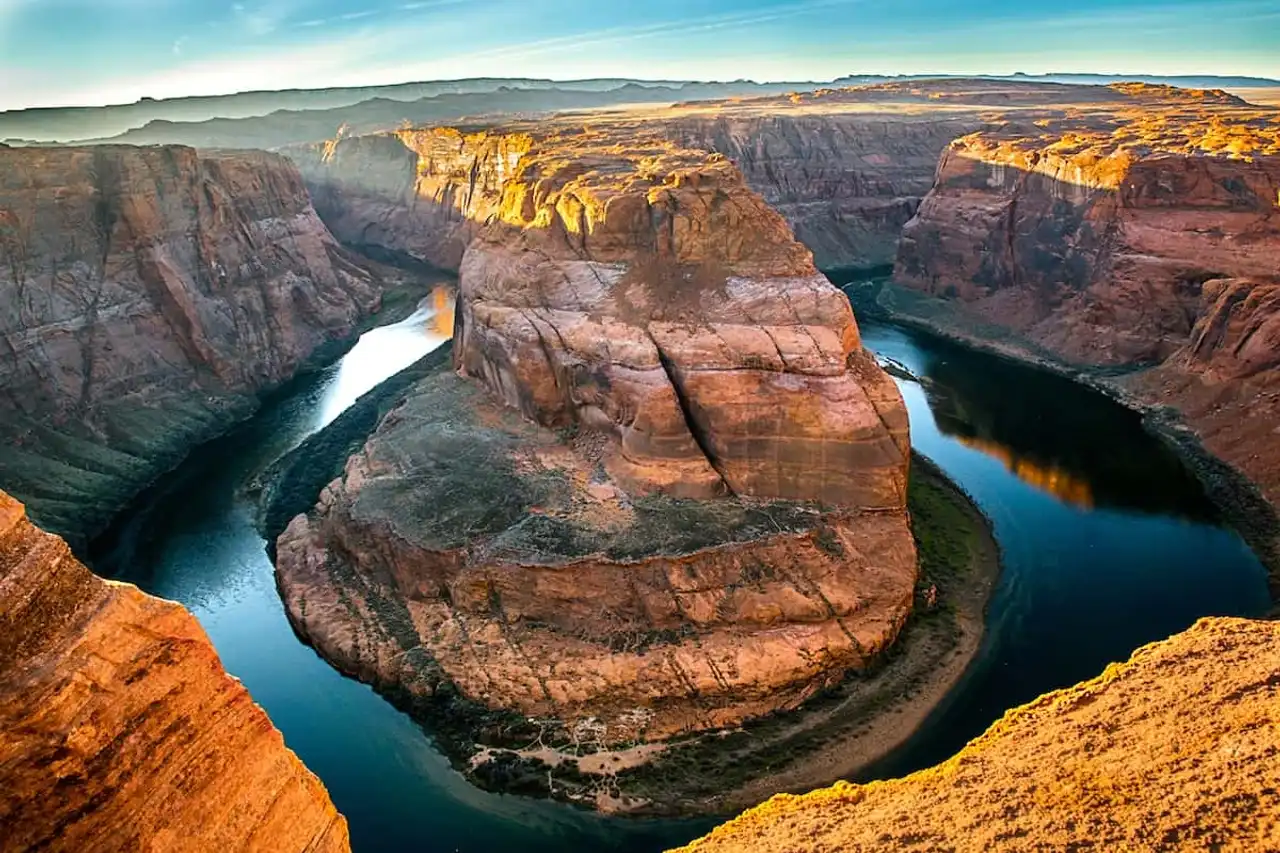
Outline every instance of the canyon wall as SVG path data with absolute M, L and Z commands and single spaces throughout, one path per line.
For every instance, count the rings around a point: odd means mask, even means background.
M 462 258 L 452 372 L 440 372 L 414 385 L 309 514 L 297 517 L 278 541 L 278 578 L 298 630 L 342 668 L 404 697 L 418 710 L 466 704 L 483 723 L 465 734 L 483 744 L 512 739 L 546 744 L 652 741 L 728 726 L 795 705 L 869 663 L 894 642 L 912 607 L 917 563 L 905 508 L 908 444 L 906 412 L 895 385 L 863 350 L 849 302 L 816 271 L 810 254 L 725 157 L 674 145 L 666 137 L 596 130 L 510 136 L 432 131 L 463 158 L 418 160 L 417 207 L 395 204 L 396 243 L 423 257 L 444 258 L 471 236 Z M 444 244 L 409 242 L 431 220 L 453 224 Z M 381 201 L 346 209 L 351 225 L 386 210 Z
M 964 306 L 958 317 L 972 317 L 973 338 L 992 337 L 978 327 L 999 327 L 1015 336 L 1011 341 L 1065 363 L 1111 375 L 1113 383 L 1144 403 L 1176 406 L 1212 451 L 1256 481 L 1273 504 L 1280 501 L 1280 454 L 1272 451 L 1280 424 L 1280 387 L 1276 380 L 1280 346 L 1275 297 L 1280 266 L 1280 141 L 1272 115 L 1244 109 L 1218 113 L 1151 111 L 1113 118 L 1102 128 L 1092 125 L 1011 126 L 958 139 L 941 158 L 935 187 L 905 230 L 894 277 L 900 284 Z
M 979 129 L 984 123 L 976 116 L 813 113 L 759 115 L 731 113 L 696 115 L 668 121 L 666 133 L 683 145 L 725 154 L 743 173 L 749 185 L 788 220 L 800 242 L 812 251 L 819 269 L 884 267 L 893 264 L 902 227 L 913 217 L 921 200 L 931 189 L 938 156 L 953 139 Z
M 1039 850 L 1093 849 L 1261 851 L 1280 848 L 1280 809 L 1273 794 L 1280 782 L 1280 684 L 1280 623 L 1210 618 L 1171 639 L 1138 650 L 1127 663 L 1110 666 L 1100 678 L 1043 697 L 1010 712 L 948 762 L 899 780 L 861 785 L 844 784 L 803 796 L 780 795 L 683 849 L 689 853 L 766 853 L 801 850 L 876 851 L 1032 849 Z
M 800 242 L 813 252 L 819 269 L 892 265 L 899 233 L 930 188 L 938 156 L 950 141 L 983 125 L 977 117 L 850 115 L 745 115 L 708 113 L 676 118 L 660 117 L 627 128 L 638 136 L 662 135 L 680 147 L 719 153 L 731 159 L 751 187 L 788 221 Z M 466 246 L 500 200 L 501 188 L 534 142 L 530 134 L 471 132 L 440 129 L 343 138 L 326 144 L 286 148 L 307 179 L 320 214 L 338 238 L 347 244 L 399 252 L 446 269 L 457 269 Z
M 258 395 L 290 378 L 322 348 L 348 338 L 379 300 L 379 283 L 336 243 L 314 211 L 297 170 L 283 157 L 255 152 L 200 154 L 190 148 L 0 148 L 0 442 L 0 483 L 24 500 L 38 522 L 79 542 L 98 531 L 116 510 L 195 443 L 213 436 L 252 409 Z
M 225 673 L 213 648 L 194 618 L 178 605 L 147 596 L 132 586 L 100 580 L 73 558 L 65 542 L 32 526 L 19 503 L 0 491 L 0 816 L 5 850 L 120 851 L 234 850 L 267 853 L 337 853 L 349 850 L 345 821 L 336 811 L 321 783 L 305 769 L 240 683 Z

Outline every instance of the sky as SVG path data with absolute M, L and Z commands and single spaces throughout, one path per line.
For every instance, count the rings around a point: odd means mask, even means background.
M 619 77 L 721 80 L 828 80 L 851 73 L 1029 73 L 1072 72 L 1280 76 L 1280 0 L 1065 0 L 1053 4 L 1024 0 L 366 0 L 0 0 L 0 108 L 133 102 L 141 97 L 174 97 L 250 90 L 362 85 L 481 76 L 552 78 Z

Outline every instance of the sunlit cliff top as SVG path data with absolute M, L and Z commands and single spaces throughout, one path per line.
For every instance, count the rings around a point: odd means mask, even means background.
M 1263 793 L 1280 787 L 1280 683 L 1280 623 L 1208 618 L 1183 634 L 1138 650 L 1127 663 L 1112 666 L 1097 679 L 1043 697 L 1008 714 L 951 760 L 901 780 L 859 786 L 845 783 L 804 796 L 779 795 L 684 849 L 689 853 L 774 853 L 823 850 L 858 851 L 889 850 L 1096 849 L 1101 850 L 1212 849 L 1241 852 L 1280 848 L 1280 800 Z

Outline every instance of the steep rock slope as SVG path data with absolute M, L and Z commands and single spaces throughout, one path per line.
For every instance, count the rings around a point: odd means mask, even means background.
M 278 577 L 298 629 L 344 669 L 409 697 L 422 709 L 457 702 L 520 715 L 476 725 L 468 734 L 482 742 L 564 744 L 652 741 L 725 726 L 795 705 L 892 645 L 911 608 L 917 563 L 905 512 L 908 421 L 896 387 L 862 349 L 849 303 L 817 273 L 810 255 L 724 157 L 678 148 L 662 138 L 637 139 L 593 131 L 532 138 L 472 138 L 473 150 L 513 152 L 504 183 L 476 185 L 457 234 L 475 234 L 462 262 L 453 358 L 460 372 L 432 375 L 412 388 L 309 514 L 296 518 L 278 541 Z
M 670 118 L 661 114 L 634 127 L 639 136 L 662 134 L 681 147 L 720 153 L 732 159 L 752 188 L 789 221 L 798 239 L 812 251 L 820 268 L 884 266 L 893 262 L 899 233 L 930 188 L 938 156 L 952 139 L 983 126 L 978 117 L 778 114 L 766 116 L 728 113 Z M 330 143 L 286 148 L 306 178 L 323 219 L 343 243 L 398 252 L 444 268 L 456 269 L 468 242 L 499 200 L 499 190 L 534 141 L 528 133 L 469 133 L 443 128 L 341 138 Z
M 116 851 L 240 850 L 267 853 L 336 853 L 349 850 L 345 821 L 336 811 L 321 783 L 305 769 L 243 687 L 223 671 L 214 649 L 192 616 L 178 605 L 146 596 L 133 586 L 99 580 L 73 558 L 66 543 L 27 522 L 22 506 L 0 491 L 0 816 L 5 850 Z
M 1100 678 L 1044 697 L 1012 711 L 950 761 L 900 780 L 858 786 L 845 784 L 804 796 L 778 796 L 683 849 L 691 853 L 764 853 L 800 851 L 948 850 L 961 851 L 1099 849 L 1260 851 L 1280 848 L 1280 808 L 1275 797 L 1280 775 L 1280 623 L 1211 618 L 1170 639 L 1138 650 L 1127 663 L 1111 666 Z
M 321 347 L 348 337 L 379 299 L 377 282 L 339 247 L 316 215 L 297 171 L 285 158 L 259 153 L 199 154 L 189 148 L 0 149 L 0 441 L 0 482 L 27 502 L 37 521 L 78 541 L 93 533 L 132 495 L 191 446 L 246 413 L 259 393 L 289 379 Z
M 813 252 L 818 268 L 872 268 L 893 264 L 901 231 L 931 188 L 938 157 L 952 140 L 984 126 L 977 116 L 811 113 L 753 115 L 744 110 L 742 114 L 694 115 L 669 122 L 669 134 L 683 145 L 723 153 L 740 168 L 750 186 L 787 219 L 799 240 Z
M 905 232 L 895 273 L 898 282 L 938 297 L 962 301 L 969 315 L 1011 331 L 1021 340 L 1062 361 L 1091 368 L 1155 368 L 1114 382 L 1143 400 L 1178 407 L 1211 450 L 1255 480 L 1274 504 L 1280 501 L 1280 454 L 1273 436 L 1280 427 L 1280 392 L 1274 368 L 1280 355 L 1274 315 L 1280 260 L 1280 122 L 1274 112 L 1230 105 L 1181 110 L 1165 106 L 1118 114 L 1102 122 L 1069 122 L 1042 127 L 1017 125 L 958 139 L 941 158 L 936 185 Z

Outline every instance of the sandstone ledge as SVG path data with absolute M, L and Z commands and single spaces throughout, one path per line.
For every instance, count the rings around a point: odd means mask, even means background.
M 191 615 L 178 605 L 147 596 L 132 586 L 100 580 L 78 563 L 62 540 L 38 530 L 26 520 L 21 505 L 0 492 L 0 817 L 6 850 L 103 851 L 238 851 L 332 853 L 349 850 L 345 820 L 337 813 L 321 783 L 301 764 L 239 682 L 225 674 L 210 642 Z
M 1046 696 L 1012 711 L 950 761 L 900 780 L 857 786 L 845 783 L 807 796 L 778 796 L 683 849 L 689 853 L 914 850 L 954 851 L 1099 849 L 1256 851 L 1280 848 L 1280 808 L 1274 795 L 1280 784 L 1280 623 L 1207 618 L 1185 633 L 1138 650 L 1127 663 L 1111 666 L 1100 678 Z

